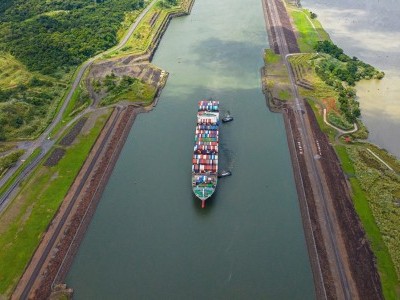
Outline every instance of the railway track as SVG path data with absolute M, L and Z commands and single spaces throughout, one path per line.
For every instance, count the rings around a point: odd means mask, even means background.
M 325 242 L 330 250 L 331 261 L 334 262 L 332 266 L 335 270 L 338 278 L 336 292 L 339 299 L 352 299 L 352 293 L 348 277 L 345 268 L 341 252 L 338 248 L 337 237 L 339 233 L 333 221 L 327 206 L 327 202 L 330 196 L 329 191 L 324 187 L 323 180 L 325 180 L 325 176 L 320 168 L 316 164 L 312 147 L 314 139 L 313 134 L 306 124 L 306 114 L 304 114 L 304 102 L 300 97 L 290 65 L 288 61 L 287 56 L 292 53 L 288 48 L 294 48 L 288 46 L 284 30 L 284 25 L 281 21 L 281 15 L 287 13 L 282 11 L 282 7 L 278 6 L 276 2 L 281 0 L 274 0 L 263 3 L 265 7 L 269 8 L 269 15 L 271 24 L 275 32 L 275 41 L 280 53 L 284 59 L 284 63 L 288 71 L 292 87 L 292 91 L 295 98 L 294 106 L 294 110 L 299 112 L 295 114 L 296 118 L 296 122 L 301 133 L 302 143 L 304 146 L 304 153 L 308 167 L 309 177 L 313 184 L 315 194 L 321 204 L 323 221 L 321 223 L 325 225 L 325 230 L 328 234 Z M 325 298 L 327 297 L 325 292 Z

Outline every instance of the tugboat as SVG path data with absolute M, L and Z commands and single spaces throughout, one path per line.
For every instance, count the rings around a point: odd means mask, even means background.
M 222 122 L 225 123 L 233 121 L 233 117 L 231 116 L 229 110 L 223 119 L 222 117 Z
M 195 134 L 195 142 L 192 160 L 192 188 L 195 195 L 197 197 L 201 200 L 203 209 L 205 206 L 205 202 L 214 192 L 217 186 L 218 174 L 218 151 L 219 119 L 219 101 L 209 100 L 203 100 L 198 102 L 197 124 Z
M 218 178 L 220 178 L 227 177 L 232 175 L 231 171 L 222 171 L 219 175 L 218 173 Z

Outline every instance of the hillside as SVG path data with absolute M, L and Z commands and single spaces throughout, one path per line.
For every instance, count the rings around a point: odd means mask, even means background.
M 97 4 L 94 0 L 5 0 L 0 5 L 0 141 L 31 138 L 40 133 L 50 121 L 54 114 L 76 67 L 88 58 L 117 44 L 118 31 L 128 12 L 141 9 L 144 5 L 144 0 L 97 0 Z

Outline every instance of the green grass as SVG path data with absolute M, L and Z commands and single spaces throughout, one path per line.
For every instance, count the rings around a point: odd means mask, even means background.
M 286 90 L 282 90 L 278 92 L 278 96 L 280 100 L 289 100 L 291 97 L 292 96 L 290 92 Z
M 80 84 L 74 92 L 69 103 L 68 104 L 66 109 L 63 115 L 64 115 L 63 121 L 67 122 L 73 118 L 74 116 L 85 108 L 90 104 L 90 99 L 88 94 L 86 90 L 81 87 L 81 85 Z
M 355 170 L 352 162 L 348 156 L 347 153 L 345 146 L 341 145 L 337 145 L 336 147 L 335 145 L 335 150 L 338 155 L 340 159 L 342 168 L 345 173 L 351 176 L 354 176 L 355 174 Z
M 319 126 L 322 130 L 324 132 L 328 135 L 329 140 L 333 141 L 335 138 L 337 131 L 333 128 L 329 126 L 323 121 L 323 117 L 322 113 L 320 113 L 319 107 L 315 102 L 310 99 L 306 99 L 310 105 L 313 111 L 319 125 Z
M 318 32 L 314 28 L 312 23 L 307 19 L 306 12 L 302 11 L 293 10 L 289 10 L 290 14 L 299 33 L 298 39 L 297 39 L 299 47 L 301 52 L 314 52 L 314 46 L 320 39 Z
M 280 62 L 281 58 L 282 57 L 278 54 L 275 54 L 272 49 L 266 49 L 264 59 L 266 64 L 269 64 L 276 63 Z
M 122 56 L 128 54 L 135 54 L 137 55 L 146 53 L 153 41 L 155 36 L 162 26 L 167 20 L 168 16 L 172 13 L 177 12 L 182 12 L 186 10 L 190 1 L 191 0 L 179 0 L 178 5 L 173 7 L 167 8 L 162 8 L 160 4 L 163 1 L 159 1 L 153 5 L 141 21 L 136 29 L 129 39 L 125 46 L 121 49 L 108 52 L 101 59 L 107 59 Z M 155 13 L 159 13 L 158 17 L 153 26 L 150 26 L 151 19 Z
M 61 120 L 53 129 L 50 133 L 51 137 L 55 136 L 60 129 L 68 122 L 73 119 L 74 115 L 81 111 L 89 105 L 90 99 L 86 96 L 82 94 L 87 93 L 86 89 L 83 89 L 81 85 L 82 85 L 82 79 L 80 83 L 76 88 L 64 112 Z M 60 110 L 71 88 L 67 88 L 65 92 L 53 115 L 55 117 Z M 70 86 L 75 81 L 81 67 L 80 65 L 75 71 L 72 75 L 70 81 Z M 87 74 L 88 70 L 86 70 L 82 78 L 83 80 Z M 80 106 L 76 105 L 80 103 Z
M 33 152 L 14 173 L 5 183 L 4 185 L 0 187 L 0 196 L 12 185 L 14 181 L 22 172 L 28 164 L 32 161 L 40 154 L 41 150 L 41 148 L 37 147 Z
M 310 14 L 308 10 L 289 7 L 288 11 L 291 16 L 295 26 L 299 34 L 297 41 L 301 52 L 305 52 L 307 53 L 311 52 L 315 52 L 314 46 L 318 41 L 323 40 L 329 40 L 329 36 L 323 28 L 318 20 L 310 18 Z
M 143 18 L 129 39 L 123 49 L 113 51 L 107 54 L 106 58 L 110 58 L 124 54 L 130 53 L 131 54 L 141 54 L 145 53 L 148 48 L 153 40 L 154 35 L 159 29 L 161 25 L 166 19 L 168 15 L 168 10 L 162 10 L 158 7 L 156 3 L 147 13 Z M 159 15 L 153 27 L 150 26 L 150 21 L 153 14 L 158 12 Z
M 380 148 L 372 144 L 366 144 L 366 146 L 376 154 L 383 160 L 391 167 L 393 168 L 396 173 L 400 174 L 400 160 L 399 160 L 388 152 L 387 150 L 383 149 Z
M 32 77 L 32 73 L 20 62 L 11 55 L 11 54 L 0 52 L 0 87 L 4 89 L 15 87 L 20 84 L 26 84 Z
M 329 112 L 327 116 L 327 119 L 329 123 L 341 129 L 346 130 L 350 130 L 354 128 L 353 124 L 351 124 L 346 120 L 344 116 L 333 112 Z
M 319 21 L 318 18 L 314 18 L 313 20 L 310 16 L 310 19 L 318 33 L 321 40 L 330 40 L 330 36 L 329 35 L 324 29 L 322 25 Z M 309 17 L 310 15 L 310 11 L 307 9 L 303 9 L 304 13 L 306 13 Z
M 118 31 L 117 33 L 117 37 L 118 41 L 122 40 L 122 39 L 126 33 L 129 29 L 132 23 L 133 24 L 134 23 L 136 19 L 143 10 L 141 9 L 139 10 L 137 10 L 130 12 L 125 13 L 125 17 L 123 23 L 122 21 L 121 27 Z
M 8 294 L 12 288 L 17 282 L 48 225 L 52 219 L 68 190 L 74 180 L 109 116 L 102 116 L 87 135 L 79 135 L 79 141 L 67 149 L 66 153 L 56 166 L 50 167 L 39 166 L 34 173 L 23 186 L 17 198 L 12 202 L 4 213 L 0 216 L 0 223 L 7 219 L 9 223 L 4 231 L 0 236 L 0 270 L 0 294 L 8 296 Z M 13 210 L 17 210 L 16 215 L 13 215 Z M 21 207 L 14 208 L 14 204 Z M 9 220 L 11 214 L 12 221 Z
M 0 178 L 2 178 L 4 174 L 7 170 L 15 165 L 15 164 L 24 153 L 26 151 L 22 150 L 15 150 L 8 154 L 3 156 L 0 156 Z
M 13 149 L 16 148 L 16 144 L 14 143 L 1 143 L 0 141 L 0 153 L 8 151 Z
M 146 105 L 150 104 L 153 100 L 156 92 L 156 89 L 151 85 L 143 82 L 139 80 L 135 79 L 133 83 L 127 87 L 120 90 L 118 88 L 114 91 L 110 92 L 108 96 L 101 101 L 101 105 L 105 106 L 110 105 L 116 103 L 120 101 L 128 101 L 133 102 L 142 103 Z
M 379 228 L 376 223 L 371 209 L 369 203 L 366 192 L 362 188 L 357 177 L 351 177 L 350 181 L 352 189 L 352 197 L 355 208 L 360 218 L 367 235 L 369 241 L 370 241 L 372 249 L 377 259 L 378 270 L 380 274 L 384 295 L 385 299 L 399 299 L 400 295 L 400 287 L 395 268 L 387 247 L 384 241 Z M 348 154 L 345 146 L 336 146 L 335 149 L 341 161 L 344 172 L 348 174 L 354 174 L 355 170 L 352 162 Z

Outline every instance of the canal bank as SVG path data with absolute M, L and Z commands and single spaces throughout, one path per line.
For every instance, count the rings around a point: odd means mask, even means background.
M 263 88 L 268 96 L 267 100 L 274 111 L 280 108 L 284 114 L 296 181 L 303 219 L 313 270 L 317 294 L 317 298 L 340 299 L 365 298 L 371 297 L 375 299 L 383 298 L 379 275 L 375 263 L 375 259 L 368 243 L 364 243 L 365 233 L 353 206 L 348 186 L 337 156 L 327 137 L 320 129 L 310 105 L 301 97 L 297 86 L 303 86 L 308 89 L 314 89 L 314 87 L 299 81 L 292 66 L 288 61 L 287 57 L 298 51 L 295 46 L 296 40 L 291 33 L 293 29 L 289 22 L 285 22 L 286 10 L 280 0 L 265 2 L 267 23 L 268 30 L 275 32 L 273 35 L 278 49 L 274 49 L 275 53 L 270 50 L 266 52 L 265 60 L 267 65 L 264 71 Z M 291 86 L 290 90 L 281 81 L 289 81 Z M 282 68 L 287 69 L 288 75 L 283 72 Z
M 151 111 L 157 104 L 161 91 L 165 84 L 167 77 L 163 72 L 155 79 L 156 94 L 151 106 L 143 107 L 143 103 L 131 104 L 126 101 L 114 107 L 114 112 L 103 129 L 85 162 L 66 196 L 45 233 L 17 285 L 13 292 L 12 298 L 18 299 L 27 297 L 40 299 L 48 297 L 52 289 L 58 286 L 64 279 L 67 271 L 94 212 L 104 187 L 105 186 L 137 114 Z M 189 14 L 194 1 L 186 0 L 172 12 L 166 11 L 164 22 L 158 27 L 146 52 L 146 58 L 151 59 L 171 19 Z M 51 166 L 57 165 L 61 157 L 48 159 L 52 161 Z M 84 124 L 88 117 L 84 117 L 75 125 Z M 93 111 L 98 103 L 94 98 L 91 110 Z M 79 130 L 74 127 L 73 131 L 79 134 Z M 98 108 L 99 114 L 104 109 Z
M 374 81 L 362 81 L 357 84 L 356 88 L 362 114 L 362 120 L 369 130 L 369 141 L 387 150 L 391 153 L 400 158 L 400 131 L 392 129 L 400 127 L 400 121 L 398 117 L 400 113 L 400 103 L 398 96 L 400 92 L 400 72 L 399 68 L 400 62 L 400 22 L 398 17 L 400 13 L 400 7 L 391 0 L 383 0 L 379 1 L 369 0 L 364 1 L 328 0 L 301 0 L 302 6 L 316 13 L 324 28 L 329 34 L 333 41 L 349 55 L 357 57 L 361 60 L 374 66 L 385 72 L 385 79 Z
M 250 6 L 239 2 L 217 4 L 206 1 L 196 3 L 190 16 L 172 22 L 153 61 L 171 74 L 157 107 L 152 113 L 138 116 L 103 195 L 98 208 L 67 279 L 67 283 L 74 288 L 76 299 L 100 296 L 104 298 L 158 298 L 168 296 L 179 298 L 229 297 L 312 298 L 314 294 L 310 269 L 306 250 L 282 120 L 281 116 L 271 114 L 267 110 L 260 86 L 259 69 L 263 64 L 261 54 L 266 45 L 266 35 L 260 2 L 256 1 Z M 190 186 L 190 172 L 196 104 L 198 100 L 212 95 L 222 101 L 222 110 L 230 110 L 236 121 L 221 128 L 221 164 L 232 170 L 234 175 L 219 184 L 217 193 L 206 210 L 199 209 L 199 203 L 193 198 Z M 237 10 L 242 12 L 238 23 Z M 210 5 L 215 10 L 210 13 Z

